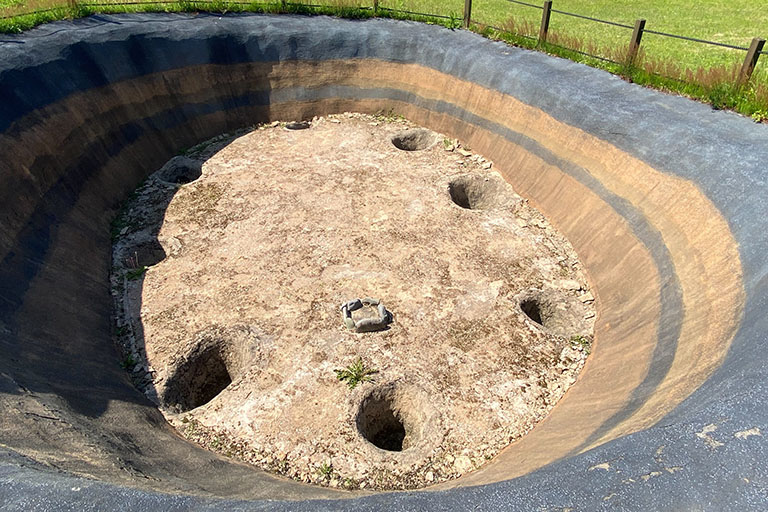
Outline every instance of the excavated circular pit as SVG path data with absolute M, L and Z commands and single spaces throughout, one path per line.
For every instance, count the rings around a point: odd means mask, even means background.
M 188 355 L 170 374 L 161 400 L 167 406 L 179 412 L 184 412 L 207 404 L 232 383 L 232 377 L 220 343 L 216 343 L 201 348 Z
M 364 438 L 376 447 L 386 451 L 397 452 L 405 450 L 415 442 L 414 425 L 408 423 L 409 416 L 407 411 L 399 407 L 395 395 L 391 390 L 383 393 L 372 393 L 362 401 L 356 420 L 357 429 Z
M 415 337 L 446 348 L 446 358 L 424 358 L 423 374 L 393 375 L 380 357 L 410 349 L 396 337 L 424 320 L 407 308 L 412 298 L 401 290 L 390 295 L 398 321 L 363 358 L 386 379 L 424 375 L 430 402 L 462 382 L 524 401 L 533 394 L 555 402 L 562 388 L 543 389 L 516 374 L 453 372 L 454 380 L 433 379 L 432 367 L 452 368 L 497 337 L 489 304 L 499 299 L 533 336 L 559 340 L 556 369 L 568 371 L 591 338 L 569 328 L 569 320 L 594 321 L 599 297 L 598 341 L 591 362 L 550 417 L 503 452 L 456 454 L 419 467 L 405 488 L 444 483 L 445 487 L 490 484 L 485 490 L 369 496 L 368 506 L 460 506 L 586 509 L 640 502 L 654 509 L 724 504 L 745 509 L 755 506 L 754 479 L 745 473 L 743 492 L 732 492 L 722 467 L 748 468 L 761 446 L 759 396 L 764 395 L 763 319 L 765 232 L 760 207 L 766 194 L 761 163 L 767 160 L 762 127 L 682 99 L 643 90 L 578 65 L 484 41 L 469 33 L 388 21 L 351 22 L 321 18 L 172 15 L 105 16 L 7 36 L 0 46 L 0 85 L 11 97 L 0 113 L 2 151 L 0 305 L 0 396 L 3 472 L 10 483 L 10 506 L 38 498 L 68 505 L 88 501 L 116 509 L 128 495 L 169 508 L 199 503 L 187 494 L 247 499 L 295 500 L 339 497 L 338 491 L 299 485 L 226 460 L 232 456 L 299 481 L 344 488 L 357 461 L 413 460 L 416 448 L 395 452 L 378 449 L 355 428 L 359 403 L 380 381 L 349 390 L 332 373 L 356 360 L 352 341 L 335 353 L 330 336 L 287 358 L 283 369 L 269 368 L 283 338 L 254 312 L 228 303 L 226 321 L 247 324 L 260 334 L 259 353 L 238 371 L 220 351 L 228 377 L 215 370 L 212 389 L 232 380 L 215 398 L 177 417 L 185 436 L 222 455 L 212 454 L 174 436 L 154 409 L 128 385 L 120 367 L 133 367 L 131 378 L 145 396 L 160 405 L 164 385 L 181 366 L 193 366 L 185 349 L 159 355 L 163 365 L 149 365 L 141 345 L 144 327 L 165 324 L 185 346 L 209 323 L 191 321 L 200 303 L 214 303 L 240 287 L 262 290 L 246 279 L 257 263 L 218 272 L 227 254 L 202 259 L 193 246 L 199 234 L 237 227 L 218 208 L 221 197 L 237 212 L 252 196 L 234 194 L 196 171 L 169 172 L 153 184 L 187 201 L 187 228 L 167 236 L 128 223 L 124 249 L 156 236 L 169 257 L 152 265 L 124 263 L 128 253 L 117 251 L 112 293 L 137 315 L 110 323 L 102 277 L 107 274 L 109 221 L 119 203 L 167 158 L 212 137 L 241 127 L 352 110 L 398 113 L 475 147 L 571 239 L 582 258 L 595 294 L 580 280 L 559 272 L 563 254 L 552 248 L 554 279 L 505 282 L 531 267 L 475 256 L 477 248 L 516 249 L 500 236 L 446 258 L 433 249 L 431 263 L 408 254 L 392 263 L 418 276 L 435 262 L 434 284 L 418 288 L 444 316 L 435 338 Z M 222 405 L 221 418 L 246 412 L 228 406 L 248 394 L 238 386 L 251 370 L 265 384 L 285 385 L 293 398 L 332 388 L 344 406 L 326 417 L 308 401 L 299 409 L 321 427 L 306 429 L 310 447 L 324 424 L 341 430 L 361 450 L 347 459 L 321 449 L 306 463 L 312 475 L 283 470 L 308 453 L 282 448 L 245 453 L 200 418 Z M 453 225 L 478 221 L 477 232 L 498 230 L 497 205 L 483 210 L 467 197 L 457 205 L 448 191 L 451 180 L 481 170 L 451 149 L 449 157 L 464 161 L 399 206 L 403 226 L 432 208 L 435 197 L 448 203 Z M 366 289 L 347 289 L 325 298 L 306 293 L 262 301 L 264 311 L 285 314 L 307 332 L 326 322 L 340 329 L 337 306 L 345 297 L 379 293 L 378 282 Z M 297 292 L 304 292 L 305 275 L 354 280 L 361 275 L 317 244 L 292 261 L 290 254 L 274 254 L 272 273 L 291 265 Z M 359 246 L 359 236 L 395 234 L 410 248 L 432 245 L 404 230 L 385 230 L 394 214 L 374 206 L 341 229 L 355 259 L 376 254 Z M 145 309 L 138 288 L 156 286 L 176 261 L 194 255 L 213 276 L 192 268 L 177 275 L 188 285 L 175 309 Z M 547 328 L 537 329 L 521 307 L 518 291 L 536 289 L 549 306 L 573 299 L 585 307 L 539 313 Z M 341 188 L 359 203 L 350 175 L 340 168 L 307 181 L 321 185 L 314 211 L 325 211 L 330 191 Z M 446 403 L 438 403 L 434 434 L 419 437 L 439 444 L 451 438 Z M 546 247 L 551 231 L 539 217 L 513 219 Z M 516 361 L 547 359 L 547 355 L 511 352 L 480 360 L 513 368 Z M 306 218 L 292 224 L 288 215 L 283 241 L 313 236 Z M 297 387 L 282 369 L 323 370 L 323 377 Z M 393 196 L 410 184 L 379 178 L 366 186 Z M 482 394 L 466 409 L 476 416 L 499 404 L 496 396 Z M 490 268 L 497 280 L 455 279 L 466 267 Z M 366 490 L 401 488 L 388 482 L 393 465 L 367 481 Z M 132 350 L 116 365 L 108 337 Z M 384 160 L 373 158 L 357 169 L 374 176 Z M 199 404 L 215 390 L 169 401 Z M 123 279 L 136 266 L 149 266 L 144 279 Z M 268 200 L 263 212 L 296 212 L 291 205 L 271 209 Z M 747 158 L 731 158 L 736 146 L 749 148 Z M 271 243 L 264 233 L 239 236 Z M 361 504 L 350 499 L 338 508 L 354 509 Z M 269 405 L 282 418 L 287 409 Z
M 531 320 L 537 324 L 544 326 L 545 322 L 540 305 L 539 301 L 534 298 L 529 298 L 521 301 L 520 303 L 520 307 L 523 313 Z
M 189 158 L 185 156 L 177 156 L 172 159 L 159 171 L 158 175 L 159 179 L 169 184 L 182 185 L 187 185 L 199 179 L 202 174 L 202 167 L 201 163 Z
M 303 130 L 307 129 L 311 127 L 311 121 L 298 121 L 296 122 L 292 122 L 286 123 L 285 128 L 289 130 Z
M 393 145 L 399 149 L 405 151 L 423 151 L 434 145 L 436 138 L 432 131 L 424 129 L 412 129 L 399 133 L 392 138 Z
M 474 203 L 470 201 L 470 197 L 465 186 L 464 182 L 451 182 L 449 185 L 449 193 L 454 203 L 459 206 L 466 209 L 473 209 Z
M 160 243 L 156 240 L 151 240 L 126 249 L 126 254 L 125 258 L 129 265 L 135 268 L 155 266 L 166 258 L 166 252 Z
M 503 192 L 503 182 L 499 180 L 494 180 L 483 174 L 473 174 L 460 176 L 452 180 L 448 185 L 448 192 L 452 201 L 458 206 L 465 209 L 474 210 L 488 210 L 499 207 L 505 206 L 506 195 Z

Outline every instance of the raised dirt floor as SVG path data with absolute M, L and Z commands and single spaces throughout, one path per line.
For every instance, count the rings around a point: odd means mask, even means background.
M 577 377 L 589 352 L 595 313 L 594 300 L 571 245 L 494 171 L 492 163 L 454 141 L 395 116 L 345 114 L 313 119 L 307 126 L 275 123 L 209 141 L 172 160 L 139 188 L 115 224 L 112 283 L 123 365 L 181 434 L 214 450 L 301 481 L 336 487 L 375 489 L 416 488 L 459 477 L 483 465 L 545 417 Z M 381 332 L 357 333 L 344 326 L 339 308 L 345 301 L 366 297 L 377 297 L 393 313 L 394 323 Z M 359 361 L 374 372 L 352 389 L 336 373 Z

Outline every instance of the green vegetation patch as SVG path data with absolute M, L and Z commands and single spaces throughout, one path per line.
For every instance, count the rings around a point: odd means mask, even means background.
M 360 383 L 373 381 L 373 375 L 379 373 L 379 371 L 364 364 L 361 358 L 358 358 L 354 363 L 343 369 L 338 369 L 334 370 L 336 376 L 339 381 L 346 381 L 347 384 L 350 390 L 354 389 Z

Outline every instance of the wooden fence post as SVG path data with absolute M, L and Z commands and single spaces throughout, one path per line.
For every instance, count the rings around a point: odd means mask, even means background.
M 633 63 L 637 55 L 642 38 L 644 29 L 646 22 L 645 18 L 636 20 L 627 56 L 627 64 L 630 65 Z
M 749 80 L 753 72 L 761 52 L 765 44 L 765 39 L 759 38 L 753 38 L 746 57 L 741 69 L 737 83 L 739 85 Z
M 546 42 L 548 31 L 551 14 L 552 2 L 551 0 L 548 0 L 544 2 L 541 22 L 538 40 L 538 44 L 540 45 Z
M 471 20 L 471 14 L 472 0 L 465 0 L 464 15 L 464 28 L 469 28 Z
M 378 15 L 379 11 L 379 0 L 374 0 L 373 4 L 374 14 L 377 15 Z

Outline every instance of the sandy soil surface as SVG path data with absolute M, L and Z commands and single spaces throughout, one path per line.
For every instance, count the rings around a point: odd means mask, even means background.
M 276 123 L 209 141 L 172 160 L 139 188 L 114 223 L 113 286 L 118 341 L 125 354 L 124 364 L 141 390 L 155 402 L 181 434 L 209 448 L 298 480 L 336 487 L 379 489 L 416 488 L 458 477 L 483 465 L 542 419 L 575 380 L 589 352 L 595 312 L 594 301 L 571 245 L 494 171 L 492 164 L 456 142 L 392 116 L 343 115 L 314 119 L 308 127 Z M 360 334 L 345 326 L 339 307 L 348 300 L 369 297 L 381 300 L 395 320 L 385 330 Z M 353 315 L 376 315 L 375 308 L 364 307 Z M 340 380 L 344 370 L 363 379 Z

